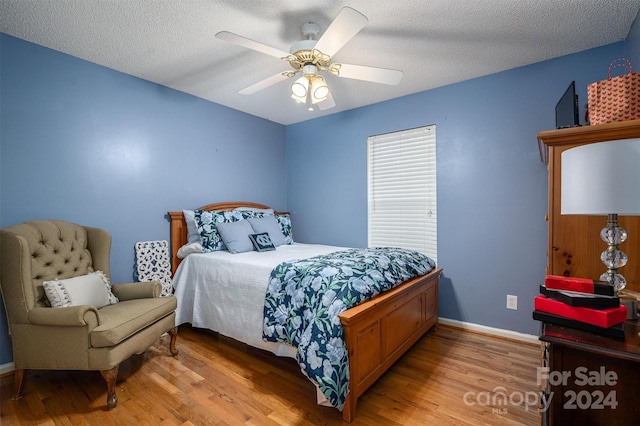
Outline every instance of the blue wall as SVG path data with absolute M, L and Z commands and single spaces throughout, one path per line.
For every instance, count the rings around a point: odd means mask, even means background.
M 634 68 L 633 69 L 634 72 L 638 72 L 640 69 L 640 21 L 637 16 L 633 23 L 626 40 L 626 57 L 630 59 Z
M 247 200 L 265 203 L 279 209 L 286 209 L 285 130 L 283 126 L 2 34 L 0 38 L 0 86 L 1 94 L 0 119 L 0 186 L 0 227 L 35 219 L 57 218 L 107 229 L 112 235 L 111 275 L 113 283 L 132 282 L 135 265 L 134 245 L 136 241 L 169 239 L 169 224 L 165 213 L 224 200 Z M 0 315 L 0 365 L 12 361 L 4 311 Z
M 113 234 L 112 277 L 115 283 L 133 279 L 135 241 L 169 238 L 166 212 L 222 200 L 252 200 L 292 211 L 296 240 L 351 246 L 366 246 L 366 138 L 371 135 L 429 124 L 437 124 L 439 215 L 439 263 L 446 269 L 440 292 L 441 316 L 504 329 L 537 334 L 537 324 L 531 319 L 532 299 L 544 274 L 546 246 L 547 172 L 539 157 L 535 133 L 554 127 L 554 105 L 571 80 L 576 80 L 581 103 L 586 103 L 586 84 L 604 78 L 610 60 L 625 55 L 626 43 L 620 43 L 290 126 L 282 126 L 54 51 L 0 34 L 0 227 L 29 220 L 55 217 L 107 229 Z M 0 366 L 12 360 L 4 311 L 0 304 Z M 507 311 L 506 293 L 519 295 L 519 311 Z
M 296 240 L 307 242 L 318 242 L 350 246 L 367 246 L 367 184 L 366 144 L 367 136 L 436 123 L 438 206 L 438 262 L 444 269 L 444 278 L 440 284 L 440 316 L 452 319 L 530 334 L 537 334 L 540 324 L 532 320 L 533 300 L 545 275 L 547 240 L 547 169 L 540 160 L 536 135 L 538 131 L 555 128 L 554 106 L 571 81 L 575 79 L 581 105 L 586 103 L 586 84 L 605 78 L 609 62 L 625 54 L 625 43 L 619 43 L 603 47 L 333 115 L 287 127 L 288 209 L 293 213 Z M 506 294 L 518 295 L 518 311 L 506 309 Z

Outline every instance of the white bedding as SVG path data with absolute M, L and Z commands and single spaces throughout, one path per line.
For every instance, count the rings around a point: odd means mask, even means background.
M 262 332 L 264 301 L 270 273 L 274 267 L 283 262 L 294 259 L 301 259 L 343 250 L 343 247 L 310 244 L 294 243 L 295 244 L 278 246 L 276 250 L 264 252 L 255 251 L 233 254 L 227 251 L 218 251 L 210 253 L 191 253 L 181 262 L 174 276 L 173 283 L 178 304 L 176 315 L 176 325 L 190 323 L 195 327 L 209 329 L 257 348 L 268 350 L 280 356 L 295 357 L 295 349 L 289 345 L 262 341 Z

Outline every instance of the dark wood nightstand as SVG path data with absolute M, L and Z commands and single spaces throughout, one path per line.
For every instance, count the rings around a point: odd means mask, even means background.
M 546 379 L 549 385 L 545 397 L 548 408 L 542 415 L 544 425 L 640 425 L 640 346 L 639 325 L 637 320 L 625 322 L 625 341 L 601 336 L 592 333 L 542 322 L 542 334 L 540 338 L 547 346 L 547 359 L 548 371 L 543 367 L 539 374 L 539 379 Z

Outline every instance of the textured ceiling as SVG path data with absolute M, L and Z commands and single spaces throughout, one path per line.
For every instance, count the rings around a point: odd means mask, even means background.
M 319 0 L 314 1 L 282 0 L 0 0 L 0 31 L 7 34 L 279 123 L 290 124 L 394 98 L 624 40 L 640 8 L 640 0 L 355 0 L 351 1 Z M 308 21 L 317 22 L 323 32 L 344 6 L 350 6 L 366 16 L 370 21 L 333 59 L 338 62 L 404 70 L 404 78 L 397 87 L 330 76 L 326 77 L 337 106 L 331 109 L 310 111 L 290 98 L 289 80 L 252 95 L 237 94 L 242 88 L 290 68 L 287 62 L 214 38 L 217 32 L 224 29 L 285 51 L 300 38 L 300 25 Z

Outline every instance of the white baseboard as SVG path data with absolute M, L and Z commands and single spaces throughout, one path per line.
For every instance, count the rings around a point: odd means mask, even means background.
M 9 362 L 11 363 L 8 363 L 0 365 L 0 375 L 4 375 L 3 374 L 12 372 L 15 370 L 15 366 L 13 362 Z
M 439 324 L 448 325 L 466 330 L 479 332 L 500 337 L 521 341 L 534 344 L 540 344 L 539 336 L 526 334 L 509 330 L 500 329 L 456 320 L 439 317 L 438 320 Z

